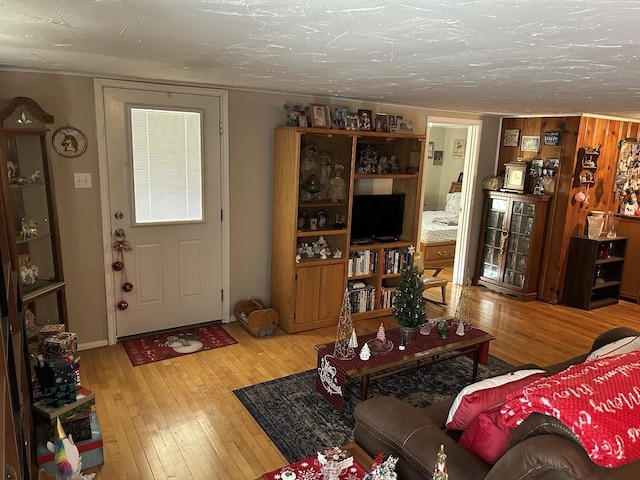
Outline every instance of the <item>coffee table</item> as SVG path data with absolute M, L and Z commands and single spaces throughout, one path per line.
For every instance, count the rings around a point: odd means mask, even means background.
M 355 443 L 349 443 L 341 447 L 348 451 L 352 454 L 356 463 L 365 471 L 370 469 L 373 460 L 360 446 Z M 265 473 L 260 477 L 255 480 L 268 480 L 274 476 L 274 474 L 278 474 L 281 469 L 286 467 L 283 467 L 274 471 Z M 320 474 L 317 474 L 320 476 L 317 478 L 322 478 Z
M 456 336 L 454 319 L 449 319 L 449 337 L 441 340 L 435 327 L 428 336 L 417 335 L 416 341 L 406 347 L 406 351 L 399 351 L 397 347 L 399 342 L 399 331 L 395 329 L 386 331 L 387 339 L 394 343 L 394 348 L 390 352 L 374 356 L 365 361 L 359 359 L 358 354 L 363 344 L 370 339 L 375 338 L 375 334 L 366 335 L 358 338 L 359 347 L 355 349 L 356 356 L 349 360 L 340 360 L 333 357 L 334 344 L 315 345 L 318 352 L 318 373 L 317 390 L 325 396 L 337 409 L 341 409 L 344 398 L 334 392 L 338 389 L 344 392 L 344 379 L 361 379 L 361 400 L 367 399 L 369 382 L 413 369 L 449 360 L 464 355 L 472 355 L 473 361 L 472 382 L 476 380 L 479 362 L 487 363 L 489 342 L 495 339 L 493 335 L 476 328 L 466 331 L 464 336 Z

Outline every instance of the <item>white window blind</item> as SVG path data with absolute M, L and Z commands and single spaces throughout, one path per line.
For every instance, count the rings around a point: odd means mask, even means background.
M 202 116 L 200 112 L 186 111 L 178 111 L 131 107 L 130 111 L 131 131 L 131 147 L 133 162 L 134 217 L 137 224 L 176 222 L 198 222 L 203 220 L 202 163 Z

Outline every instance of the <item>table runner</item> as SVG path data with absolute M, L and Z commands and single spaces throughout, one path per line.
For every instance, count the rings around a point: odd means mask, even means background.
M 283 480 L 292 474 L 287 475 L 286 472 L 293 472 L 296 479 L 303 480 L 320 480 L 324 478 L 321 472 L 321 467 L 316 454 L 281 468 L 263 474 L 263 478 L 267 480 Z M 362 480 L 367 472 L 354 460 L 353 465 L 343 470 L 338 477 L 342 480 Z
M 367 341 L 376 338 L 377 332 L 358 337 L 358 346 L 355 350 L 355 355 L 352 359 L 344 360 L 334 357 L 335 344 L 330 344 L 318 350 L 317 365 L 316 390 L 324 396 L 338 411 L 342 411 L 344 399 L 345 375 L 347 371 L 357 369 L 383 361 L 392 360 L 440 346 L 464 340 L 466 338 L 477 338 L 487 333 L 474 327 L 465 331 L 465 336 L 458 336 L 455 332 L 458 323 L 448 319 L 449 334 L 448 339 L 440 339 L 436 325 L 429 335 L 421 335 L 418 331 L 415 341 L 405 347 L 404 352 L 398 349 L 400 334 L 398 329 L 386 330 L 386 338 L 393 343 L 393 349 L 386 353 L 373 356 L 368 360 L 360 360 L 359 355 L 360 350 Z M 485 342 L 481 347 L 479 362 L 486 365 L 488 361 L 489 342 Z

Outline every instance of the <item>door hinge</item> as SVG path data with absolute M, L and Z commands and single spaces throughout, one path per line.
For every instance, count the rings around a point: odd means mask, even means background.
M 222 135 L 223 131 L 223 123 L 221 122 L 219 122 L 219 134 Z

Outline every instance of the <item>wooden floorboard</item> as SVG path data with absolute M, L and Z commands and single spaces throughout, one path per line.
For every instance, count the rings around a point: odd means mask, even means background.
M 125 479 L 254 479 L 264 472 L 284 465 L 286 461 L 235 397 L 231 390 L 313 368 L 316 364 L 315 344 L 333 342 L 337 328 L 331 327 L 290 335 L 278 328 L 271 337 L 255 338 L 237 322 L 223 326 L 238 342 L 234 345 L 178 358 L 136 367 L 132 367 L 121 344 L 81 352 L 81 381 L 96 393 L 96 407 L 104 438 L 105 464 L 96 478 L 100 480 Z M 496 294 L 482 287 L 469 287 L 473 324 L 497 337 L 489 349 L 492 354 L 511 364 L 532 362 L 541 365 L 550 365 L 586 351 L 597 334 L 616 326 L 629 326 L 640 330 L 640 305 L 627 302 L 590 311 L 537 302 L 524 303 L 504 295 Z M 430 317 L 454 314 L 463 287 L 450 285 L 447 292 L 447 306 L 428 303 L 427 312 Z M 395 325 L 392 318 L 357 321 L 355 325 L 359 334 L 376 331 L 381 321 L 388 327 Z M 434 289 L 428 295 L 436 300 L 440 293 Z M 450 268 L 441 274 L 450 277 Z

